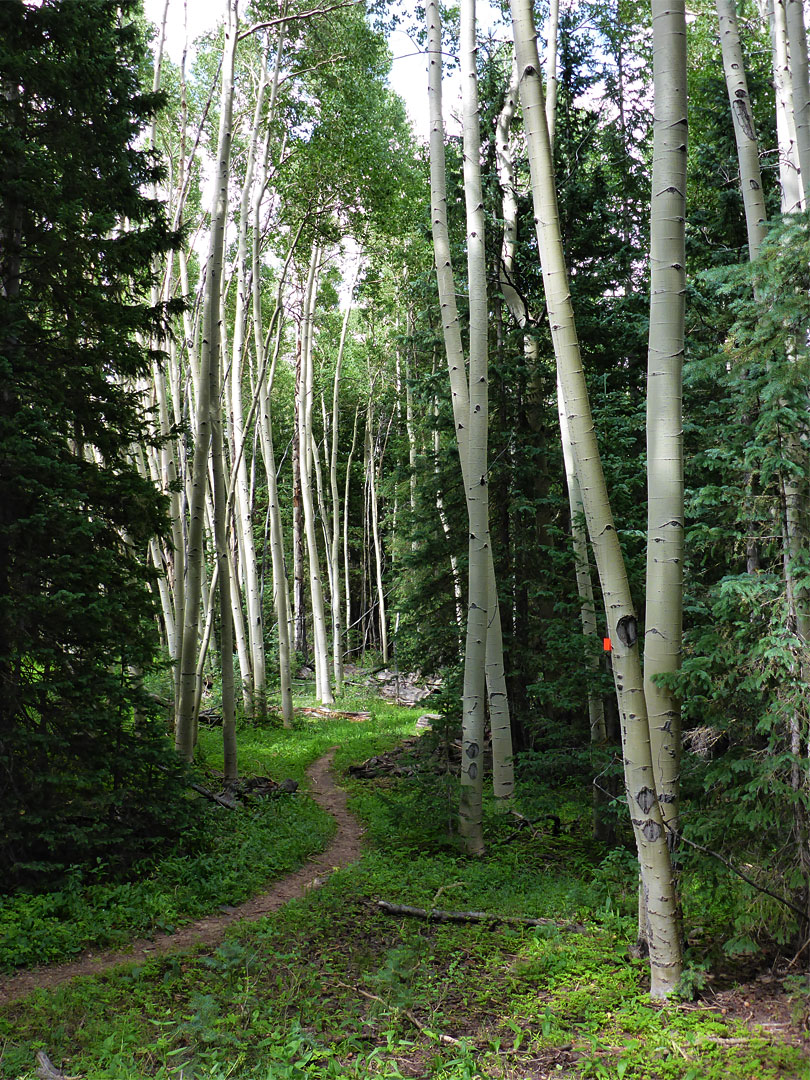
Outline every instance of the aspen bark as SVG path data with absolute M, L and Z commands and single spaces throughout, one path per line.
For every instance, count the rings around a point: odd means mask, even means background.
M 366 427 L 366 450 L 370 521 L 374 553 L 375 577 L 377 596 L 378 621 L 380 637 L 379 641 L 382 663 L 387 665 L 389 660 L 387 613 L 383 575 L 383 553 L 379 529 L 379 510 L 376 479 L 377 465 L 374 442 L 371 431 L 371 410 L 369 409 Z
M 443 532 L 450 548 L 449 558 L 455 599 L 456 619 L 459 635 L 459 650 L 463 649 L 463 637 L 465 630 L 465 621 L 463 603 L 463 591 L 457 556 L 452 552 L 450 526 L 444 506 L 444 501 L 441 488 L 439 484 L 439 472 L 440 434 L 437 425 L 433 432 L 433 450 L 434 472 L 437 480 L 436 503 L 437 512 Z M 438 401 L 434 399 L 434 417 L 438 417 L 439 411 Z
M 351 474 L 351 467 L 356 447 L 360 404 L 358 403 L 355 409 L 352 441 L 347 459 L 344 486 L 343 515 L 343 555 L 345 616 L 347 650 L 349 645 L 349 632 L 353 625 L 351 617 L 351 598 L 349 548 L 349 505 Z
M 546 42 L 545 73 L 546 85 L 545 96 L 546 122 L 549 139 L 549 146 L 553 161 L 557 103 L 557 57 L 559 22 L 559 0 L 550 0 L 548 16 L 546 22 Z
M 197 394 L 195 445 L 192 468 L 186 592 L 180 664 L 180 683 L 176 722 L 175 743 L 179 755 L 190 762 L 193 756 L 196 719 L 196 666 L 203 573 L 203 545 L 205 506 L 212 427 L 212 408 L 219 408 L 219 402 L 211 400 L 211 378 L 220 365 L 220 295 L 223 267 L 230 155 L 235 54 L 237 42 L 238 0 L 228 0 L 225 33 L 225 51 L 223 61 L 215 191 L 211 217 L 211 232 L 207 259 L 199 379 Z
M 730 0 L 717 0 L 718 13 L 726 76 L 732 108 L 749 240 L 749 259 L 754 261 L 766 232 L 766 212 L 762 196 L 757 139 L 752 117 L 747 118 L 739 106 L 735 109 L 735 101 L 740 100 L 747 106 L 748 94 L 736 22 L 736 9 L 724 10 Z M 808 531 L 805 517 L 806 493 L 799 478 L 806 468 L 806 454 L 795 431 L 780 432 L 782 459 L 799 465 L 780 470 L 782 509 L 783 572 L 788 609 L 793 627 L 804 649 L 810 642 L 810 595 L 796 580 L 795 561 L 803 556 L 807 546 Z M 803 15 L 791 1 L 787 0 L 787 27 L 791 40 L 790 53 L 794 102 L 801 101 L 804 106 L 797 109 L 796 126 L 801 157 L 803 136 L 799 136 L 799 126 L 806 121 L 806 94 L 807 60 Z M 800 761 L 806 756 L 807 744 L 799 711 L 793 709 L 786 722 L 794 761 L 791 770 L 791 785 L 798 794 L 803 782 Z M 797 797 L 794 803 L 794 827 L 802 867 L 806 875 L 810 858 L 808 853 L 806 813 L 801 799 Z M 758 555 L 755 545 L 751 545 L 748 554 L 748 570 L 757 569 Z M 810 171 L 803 162 L 801 172 L 806 203 Z M 799 57 L 798 66 L 804 69 L 797 79 L 793 58 L 797 52 Z M 807 681 L 807 664 L 800 660 L 803 682 Z M 726 38 L 731 42 L 726 56 Z
M 792 85 L 788 52 L 786 17 L 784 0 L 760 0 L 761 8 L 770 28 L 776 110 L 779 168 L 781 191 L 781 207 L 783 214 L 803 209 L 804 203 L 799 167 Z
M 767 215 L 764 198 L 759 160 L 759 148 L 750 100 L 739 32 L 735 0 L 715 0 L 724 70 L 733 122 L 740 173 L 740 181 L 745 213 L 750 261 L 754 259 L 767 232 Z
M 261 405 L 260 434 L 267 486 L 272 571 L 273 575 L 273 596 L 279 644 L 279 672 L 283 725 L 288 728 L 292 726 L 293 710 L 291 681 L 289 593 L 285 565 L 282 526 L 279 503 L 272 429 L 271 394 L 276 363 L 281 343 L 280 301 L 276 301 L 279 327 L 270 374 L 266 379 L 260 379 L 259 389 Z M 254 326 L 257 354 L 265 349 L 261 315 L 261 297 L 256 286 L 257 276 L 254 270 Z M 254 237 L 254 266 L 258 265 L 257 241 Z
M 329 459 L 329 478 L 332 506 L 332 528 L 330 542 L 331 557 L 330 580 L 330 590 L 333 644 L 333 663 L 335 694 L 340 697 L 343 692 L 343 657 L 344 639 L 341 596 L 340 547 L 341 528 L 340 519 L 340 502 L 338 486 L 338 438 L 340 415 L 340 392 L 342 367 L 349 322 L 352 310 L 353 292 L 359 270 L 359 261 L 355 273 L 352 277 L 346 309 L 343 320 L 334 376 L 331 419 L 332 435 Z
M 301 477 L 302 464 L 300 455 L 302 414 L 301 405 L 303 395 L 302 384 L 302 343 L 300 335 L 297 344 L 294 410 L 294 424 L 292 448 L 293 494 L 292 502 L 293 518 L 293 600 L 294 622 L 294 647 L 297 654 L 306 662 L 308 653 L 304 569 L 304 520 L 302 500 Z
M 281 301 L 282 288 L 303 227 L 302 221 L 292 242 L 279 280 L 274 315 L 278 328 L 270 372 L 265 376 L 267 343 L 264 332 L 262 308 L 260 249 L 260 212 L 268 177 L 268 147 L 266 141 L 262 161 L 262 175 L 252 205 L 252 246 L 251 251 L 254 345 L 258 366 L 259 432 L 266 477 L 273 586 L 273 598 L 279 646 L 279 675 L 283 726 L 292 727 L 293 707 L 291 676 L 291 643 L 290 608 L 273 439 L 271 397 L 276 365 L 281 345 L 283 324 Z M 283 37 L 280 36 L 274 76 L 273 102 L 277 86 Z
M 210 369 L 212 413 L 212 450 L 215 542 L 217 563 L 219 567 L 220 653 L 221 694 L 222 698 L 223 773 L 225 781 L 237 778 L 237 760 L 234 689 L 234 622 L 232 600 L 231 554 L 228 539 L 229 524 L 228 499 L 225 477 L 225 457 L 220 400 L 222 387 L 221 363 L 212 363 Z
M 319 246 L 315 244 L 312 251 L 307 282 L 302 323 L 301 374 L 301 394 L 299 412 L 299 457 L 302 505 L 309 567 L 310 594 L 313 626 L 313 650 L 315 666 L 317 697 L 324 704 L 333 704 L 319 554 L 317 547 L 314 506 L 312 491 L 312 411 L 314 384 L 312 341 L 317 284 L 321 253 Z
M 493 563 L 487 521 L 479 523 L 482 506 L 474 488 L 486 488 L 486 433 L 479 435 L 486 390 L 486 343 L 476 342 L 473 360 L 473 306 L 484 313 L 476 316 L 476 335 L 486 337 L 486 296 L 485 263 L 482 301 L 480 285 L 471 287 L 471 373 L 468 387 L 457 309 L 447 226 L 442 97 L 441 25 L 438 4 L 430 1 L 426 7 L 429 61 L 430 153 L 432 222 L 435 263 L 445 346 L 450 377 L 451 397 L 464 487 L 467 496 L 470 544 L 477 546 L 474 568 L 480 558 Z M 492 633 L 484 616 L 484 676 L 494 680 L 487 688 L 493 721 L 493 757 L 499 763 L 494 772 L 498 779 L 497 796 L 506 798 L 513 790 L 511 731 L 502 657 L 496 658 L 500 627 L 500 611 L 495 605 L 494 568 L 484 568 L 484 593 L 478 593 L 479 581 L 476 576 L 476 592 L 468 596 L 467 645 L 473 644 L 472 665 L 479 664 L 478 621 L 490 606 L 492 613 Z M 475 63 L 475 7 L 463 10 L 465 29 L 462 39 L 465 139 L 475 139 L 474 146 L 465 144 L 465 201 L 468 219 L 468 253 L 472 240 L 474 268 L 483 239 L 483 216 L 480 192 L 480 132 L 478 127 L 477 78 Z M 465 742 L 462 772 L 463 800 L 461 827 L 471 851 L 483 850 L 480 821 L 482 778 L 478 759 L 482 745 L 477 726 L 473 726 Z M 464 714 L 472 721 L 480 710 L 483 725 L 484 702 L 474 703 L 478 674 L 471 669 L 469 685 L 465 649 L 465 692 Z M 475 462 L 470 466 L 471 443 L 475 440 Z M 470 776 L 469 764 L 473 764 L 475 776 Z M 482 445 L 485 463 L 480 468 Z M 481 784 L 479 793 L 471 790 Z
M 562 244 L 536 40 L 530 0 L 511 0 L 514 37 L 520 77 L 520 93 L 529 154 L 535 220 L 550 326 L 589 534 L 601 581 L 614 660 L 614 675 L 621 718 L 626 791 L 640 862 L 650 930 L 651 995 L 664 999 L 674 990 L 682 970 L 678 910 L 669 851 L 656 793 L 637 636 L 637 622 L 600 460 L 578 342 Z
M 251 128 L 244 179 L 240 199 L 236 260 L 236 290 L 233 334 L 231 346 L 230 409 L 234 453 L 246 436 L 243 420 L 242 397 L 243 360 L 250 301 L 248 294 L 249 261 L 248 250 L 248 231 L 251 220 L 251 199 L 257 160 L 260 125 L 270 123 L 264 115 L 267 81 L 267 54 L 263 52 L 253 120 Z M 250 662 L 249 680 L 250 714 L 263 719 L 266 715 L 266 661 L 264 643 L 264 631 L 257 558 L 253 529 L 253 504 L 244 453 L 240 454 L 236 480 L 235 514 L 237 525 L 241 568 L 244 584 Z
M 684 0 L 652 0 L 654 67 L 654 145 L 651 206 L 650 305 L 647 398 L 647 471 L 648 493 L 644 686 L 649 724 L 656 792 L 670 845 L 674 843 L 679 827 L 679 784 L 681 749 L 681 706 L 674 693 L 655 679 L 680 669 L 682 647 L 684 509 L 682 390 L 685 298 L 685 207 L 687 140 L 686 91 L 686 22 Z
M 810 80 L 808 76 L 808 49 L 804 10 L 802 0 L 776 0 L 785 4 L 785 25 L 788 44 L 793 108 L 796 137 L 796 148 L 799 164 L 801 188 L 805 208 L 810 198 Z

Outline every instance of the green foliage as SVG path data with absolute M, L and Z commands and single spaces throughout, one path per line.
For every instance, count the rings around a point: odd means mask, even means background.
M 159 857 L 133 864 L 121 881 L 109 882 L 110 869 L 99 861 L 95 866 L 73 865 L 57 888 L 39 893 L 24 891 L 0 899 L 0 970 L 66 960 L 88 949 L 123 944 L 135 937 L 169 931 L 212 912 L 222 905 L 237 905 L 326 845 L 334 830 L 334 821 L 307 798 L 297 795 L 228 811 L 188 793 L 177 811 L 187 824 L 180 842 Z M 243 772 L 298 780 L 304 786 L 307 766 L 339 739 L 343 745 L 337 760 L 343 763 L 381 751 L 402 728 L 401 710 L 379 705 L 381 716 L 373 733 L 351 723 L 325 725 L 301 724 L 292 732 L 276 728 L 243 727 L 240 738 L 240 753 Z M 221 767 L 221 740 L 218 732 L 202 730 L 200 758 Z M 367 697 L 344 701 L 347 708 L 368 706 Z
M 152 422 L 137 383 L 161 355 L 143 345 L 162 334 L 168 311 L 148 304 L 153 259 L 174 244 L 161 208 L 144 193 L 160 175 L 152 158 L 136 142 L 159 101 L 141 91 L 137 72 L 143 53 L 139 32 L 129 16 L 133 5 L 96 0 L 80 5 L 51 0 L 40 5 L 10 3 L 0 6 L 0 112 L 3 126 L 2 169 L 8 180 L 0 200 L 0 347 L 2 478 L 0 482 L 0 769 L 4 794 L 0 811 L 0 878 L 5 888 L 62 874 L 71 864 L 101 862 L 117 873 L 179 833 L 187 819 L 177 809 L 182 772 L 165 748 L 165 733 L 139 683 L 156 649 L 145 552 L 148 539 L 165 528 L 164 506 L 150 480 L 141 478 L 130 453 L 133 442 L 154 438 Z
M 291 870 L 325 845 L 333 830 L 333 821 L 310 801 L 292 797 L 233 812 L 197 807 L 197 834 L 186 838 L 186 846 L 160 860 L 155 866 L 134 866 L 129 880 L 113 884 L 105 883 L 106 869 L 102 864 L 95 872 L 73 866 L 61 888 L 38 895 L 19 893 L 0 901 L 0 968 L 7 970 L 66 959 L 87 949 L 125 944 L 133 937 L 168 932 L 223 905 L 236 905 L 260 890 L 269 881 Z
M 707 272 L 696 280 L 693 302 L 695 315 L 714 310 L 715 326 L 696 335 L 685 379 L 692 412 L 686 435 L 691 450 L 687 515 L 687 629 L 683 670 L 672 682 L 683 699 L 684 719 L 697 752 L 688 755 L 684 774 L 686 836 L 740 863 L 749 862 L 762 869 L 755 877 L 780 895 L 804 905 L 809 885 L 800 868 L 810 807 L 806 794 L 807 760 L 795 747 L 794 732 L 804 730 L 807 649 L 797 625 L 807 605 L 807 549 L 792 551 L 785 532 L 786 489 L 793 486 L 800 494 L 802 522 L 806 513 L 806 450 L 803 439 L 807 401 L 807 355 L 799 348 L 810 313 L 807 302 L 808 218 L 798 214 L 774 224 L 755 264 Z M 729 934 L 738 952 L 760 933 L 782 942 L 798 931 L 793 912 L 752 891 L 730 918 Z M 727 871 L 719 863 L 700 872 L 719 882 L 728 880 Z M 704 856 L 685 850 L 686 881 Z M 712 791 L 711 813 L 704 810 L 706 791 Z
M 412 778 L 349 782 L 354 810 L 361 810 L 372 846 L 357 864 L 332 876 L 323 887 L 262 920 L 234 927 L 221 945 L 208 954 L 165 956 L 36 996 L 10 1009 L 0 1024 L 0 1075 L 16 1080 L 31 1077 L 35 1050 L 40 1047 L 72 1073 L 111 1080 L 248 1077 L 366 1080 L 371 1077 L 419 1075 L 448 1080 L 532 1076 L 538 1062 L 561 1063 L 569 1074 L 655 1080 L 721 1080 L 725 1076 L 801 1075 L 801 1049 L 746 1030 L 715 1010 L 651 1005 L 644 987 L 644 964 L 630 959 L 627 948 L 635 938 L 635 917 L 617 914 L 608 901 L 626 872 L 617 855 L 606 861 L 573 833 L 512 836 L 510 817 L 493 818 L 490 853 L 473 861 L 456 852 L 419 853 L 414 836 L 386 833 L 387 804 L 400 798 L 407 807 Z M 405 711 L 372 704 L 374 719 L 368 726 L 309 720 L 293 733 L 253 729 L 249 754 L 255 762 L 282 761 L 291 772 L 339 739 L 342 768 L 408 727 Z M 544 916 L 564 924 L 529 927 L 432 924 L 382 915 L 370 901 L 378 897 L 421 906 Z M 558 806 L 567 823 L 575 819 L 583 794 Z M 806 998 L 804 984 L 790 987 L 799 1010 Z M 586 919 L 585 932 L 573 932 L 565 923 Z
M 727 1076 L 801 1076 L 801 1050 L 765 1035 L 752 1034 L 715 1010 L 652 1006 L 644 986 L 644 964 L 629 957 L 636 919 L 617 915 L 605 900 L 622 874 L 617 855 L 597 866 L 589 848 L 574 836 L 525 835 L 492 845 L 484 860 L 469 860 L 457 853 L 419 854 L 414 842 L 385 835 L 380 798 L 407 800 L 411 780 L 350 781 L 353 808 L 361 809 L 374 845 L 357 864 L 331 877 L 321 889 L 263 919 L 231 929 L 226 941 L 206 955 L 166 956 L 37 996 L 11 1010 L 0 1026 L 4 1046 L 0 1076 L 30 1078 L 34 1051 L 41 1047 L 72 1073 L 110 1080 L 249 1077 L 363 1080 L 414 1075 L 453 1080 L 502 1077 L 529 1077 L 539 1062 L 562 1063 L 571 1076 L 626 1077 L 635 1080 L 717 1080 Z M 313 752 L 346 734 L 342 765 L 388 738 L 405 718 L 384 705 L 369 726 L 312 721 L 293 734 L 254 730 L 251 753 L 257 760 L 283 759 L 294 772 Z M 525 929 L 431 924 L 381 915 L 369 901 L 379 897 L 410 904 L 550 917 L 564 924 Z M 805 983 L 791 987 L 798 1011 L 806 1000 Z M 565 923 L 585 918 L 585 933 L 571 932 Z M 702 969 L 695 961 L 688 974 L 694 988 Z M 558 807 L 566 820 L 577 811 L 577 803 Z M 591 866 L 593 886 L 580 880 L 584 867 Z M 297 757 L 296 736 L 309 748 Z

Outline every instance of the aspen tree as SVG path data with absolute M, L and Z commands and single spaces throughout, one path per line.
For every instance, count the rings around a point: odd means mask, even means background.
M 379 526 L 379 508 L 376 478 L 378 463 L 381 467 L 381 460 L 375 450 L 375 443 L 372 434 L 372 411 L 370 398 L 366 426 L 366 460 L 370 525 L 373 544 L 374 562 L 379 632 L 379 642 L 382 663 L 387 665 L 389 660 L 387 613 L 383 575 L 383 554 Z
M 774 0 L 784 3 L 786 36 L 788 44 L 792 99 L 796 137 L 796 151 L 799 163 L 801 185 L 804 207 L 810 206 L 810 79 L 808 73 L 808 48 L 803 1 L 799 0 Z
M 779 171 L 782 196 L 782 213 L 788 213 L 802 209 L 804 204 L 797 145 L 797 138 L 789 57 L 785 6 L 783 0 L 760 0 L 761 11 L 770 29 L 776 110 Z
M 471 370 L 469 387 L 455 299 L 455 289 L 447 226 L 442 99 L 441 25 L 438 4 L 433 1 L 426 6 L 429 59 L 430 155 L 433 244 L 444 339 L 450 377 L 451 397 L 464 486 L 468 505 L 470 545 L 477 547 L 470 572 L 475 574 L 476 592 L 468 597 L 467 644 L 473 646 L 472 656 L 465 650 L 465 688 L 463 713 L 472 726 L 463 739 L 461 830 L 471 851 L 483 851 L 480 814 L 482 785 L 480 754 L 483 743 L 484 698 L 478 698 L 478 672 L 472 672 L 483 644 L 486 687 L 489 697 L 493 743 L 493 775 L 496 797 L 508 797 L 513 791 L 514 780 L 511 759 L 511 731 L 501 649 L 499 657 L 500 619 L 488 527 L 481 517 L 486 501 L 478 489 L 486 489 L 486 432 L 481 432 L 487 390 L 486 361 L 487 312 L 485 269 L 482 289 L 479 251 L 483 245 L 483 201 L 480 195 L 480 142 L 475 55 L 475 10 L 464 8 L 463 58 L 465 198 L 468 223 L 468 274 L 471 284 L 471 313 L 475 309 L 475 356 L 473 360 L 473 324 L 471 316 Z M 477 569 L 484 559 L 486 589 L 481 595 Z M 469 466 L 473 437 L 475 462 Z M 485 627 L 482 643 L 479 639 L 482 617 Z M 470 505 L 471 492 L 476 505 Z
M 250 307 L 248 292 L 249 263 L 248 250 L 248 232 L 251 215 L 251 200 L 257 157 L 260 125 L 269 125 L 271 117 L 263 116 L 268 83 L 266 53 L 263 49 L 258 89 L 249 140 L 245 173 L 240 199 L 236 257 L 236 292 L 230 366 L 231 371 L 229 401 L 234 448 L 238 447 L 245 436 L 242 405 L 242 383 L 244 346 Z M 241 453 L 238 467 L 235 505 L 240 559 L 246 601 L 250 670 L 242 674 L 248 676 L 250 715 L 266 717 L 266 664 L 264 644 L 264 633 L 257 560 L 253 531 L 253 509 L 245 457 Z M 276 64 L 275 77 L 277 83 L 280 68 Z
M 551 332 L 588 529 L 600 577 L 614 662 L 613 667 L 621 720 L 626 792 L 639 856 L 650 933 L 651 995 L 662 999 L 673 993 L 682 970 L 678 909 L 669 850 L 656 792 L 646 707 L 637 638 L 637 620 L 601 464 L 582 365 L 562 245 L 535 30 L 529 0 L 511 0 L 513 28 L 520 83 L 520 93 L 529 154 L 535 221 Z
M 681 748 L 680 704 L 673 692 L 657 680 L 680 669 L 682 646 L 684 521 L 682 385 L 686 275 L 685 270 L 685 207 L 687 152 L 686 23 L 684 0 L 652 0 L 654 67 L 654 107 L 650 258 L 650 309 L 647 387 L 647 489 L 648 493 L 644 689 L 647 706 L 656 793 L 671 845 L 679 830 L 679 783 Z
M 305 293 L 302 320 L 301 371 L 299 409 L 299 460 L 302 504 L 309 568 L 309 577 L 313 627 L 313 649 L 316 679 L 316 693 L 322 704 L 333 703 L 320 564 L 315 525 L 315 514 L 312 487 L 313 454 L 312 443 L 312 411 L 314 388 L 313 345 L 314 312 L 317 295 L 317 283 L 321 262 L 321 249 L 316 242 L 312 249 Z
M 219 402 L 211 400 L 211 383 L 218 385 L 217 370 L 221 364 L 220 335 L 220 298 L 223 267 L 230 157 L 235 55 L 237 42 L 238 0 L 228 0 L 224 55 L 221 79 L 220 119 L 217 148 L 217 166 L 206 273 L 195 431 L 195 445 L 192 470 L 185 606 L 180 662 L 180 689 L 177 707 L 175 740 L 178 753 L 188 761 L 193 756 L 196 715 L 195 710 L 197 671 L 196 665 L 203 572 L 203 534 L 212 426 L 212 408 L 219 408 Z
M 344 639 L 341 596 L 340 549 L 341 527 L 340 504 L 338 485 L 338 438 L 340 415 L 340 395 L 342 367 L 348 328 L 353 306 L 353 293 L 359 271 L 359 260 L 350 281 L 346 308 L 343 318 L 334 375 L 331 417 L 332 436 L 329 457 L 329 478 L 332 506 L 332 531 L 328 542 L 331 555 L 330 564 L 330 594 L 332 625 L 333 664 L 335 692 L 338 697 L 343 694 L 343 657 Z
M 356 406 L 353 427 L 352 441 L 347 458 L 344 485 L 343 512 L 343 549 L 344 593 L 346 637 L 347 649 L 349 642 L 349 632 L 353 626 L 351 615 L 350 563 L 349 556 L 349 504 L 351 473 L 351 468 L 357 442 L 358 424 L 360 408 L 359 401 Z
M 749 94 L 737 19 L 736 0 L 715 0 L 724 72 L 733 122 L 740 173 L 740 180 L 748 237 L 749 260 L 754 260 L 767 231 L 767 218 L 759 160 L 759 149 Z
M 279 646 L 279 675 L 281 695 L 282 721 L 285 727 L 292 727 L 293 711 L 291 676 L 291 641 L 290 608 L 273 439 L 271 395 L 283 331 L 282 304 L 282 289 L 304 225 L 302 220 L 291 243 L 278 284 L 273 318 L 277 325 L 277 333 L 270 371 L 265 377 L 266 355 L 272 324 L 265 339 L 262 309 L 260 244 L 260 224 L 262 203 L 267 190 L 269 166 L 269 127 L 261 157 L 260 178 L 254 194 L 251 211 L 252 242 L 251 247 L 251 264 L 254 348 L 259 372 L 257 391 L 259 399 L 258 427 L 266 477 L 274 605 Z M 270 106 L 272 114 L 279 82 L 281 58 L 285 36 L 283 26 L 279 31 Z

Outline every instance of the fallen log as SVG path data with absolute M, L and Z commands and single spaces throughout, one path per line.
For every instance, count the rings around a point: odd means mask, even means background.
M 231 797 L 219 795 L 200 785 L 192 781 L 189 786 L 195 791 L 216 804 L 232 810 L 237 809 L 239 804 Z
M 190 785 L 193 790 L 219 805 L 229 809 L 236 809 L 243 803 L 255 798 L 262 799 L 283 794 L 294 794 L 298 788 L 298 782 L 289 778 L 279 783 L 268 777 L 247 777 L 225 783 L 223 790 L 219 794 L 193 781 Z
M 41 1050 L 36 1053 L 37 1065 L 36 1073 L 40 1080 L 78 1080 L 78 1078 L 68 1076 L 54 1066 L 44 1051 Z
M 490 913 L 471 911 L 447 911 L 436 909 L 425 909 L 408 905 L 395 904 L 382 900 L 372 902 L 377 909 L 387 914 L 416 918 L 431 922 L 448 923 L 479 923 L 493 925 L 502 924 L 524 926 L 554 926 L 560 929 L 578 933 L 586 932 L 586 926 L 581 923 L 568 923 L 548 918 L 537 918 L 501 915 L 496 913 Z
M 366 711 L 356 712 L 351 711 L 335 710 L 324 707 L 296 707 L 294 711 L 297 715 L 312 716 L 327 719 L 344 719 L 356 722 L 361 722 L 370 719 L 371 713 Z

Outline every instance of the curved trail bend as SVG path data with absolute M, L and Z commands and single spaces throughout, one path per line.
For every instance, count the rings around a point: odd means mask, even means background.
M 212 914 L 173 932 L 135 940 L 127 948 L 84 953 L 75 960 L 21 971 L 0 982 L 0 1005 L 23 997 L 39 988 L 50 989 L 76 977 L 104 972 L 118 965 L 201 944 L 216 946 L 221 942 L 228 926 L 239 920 L 254 920 L 278 909 L 290 900 L 301 897 L 307 890 L 321 885 L 324 877 L 360 858 L 362 829 L 354 816 L 348 811 L 346 793 L 336 786 L 330 774 L 330 767 L 337 747 L 333 747 L 328 753 L 314 762 L 307 771 L 310 787 L 308 792 L 320 806 L 336 819 L 337 831 L 329 846 L 321 853 L 313 857 L 299 869 L 274 882 L 268 890 L 223 913 Z

